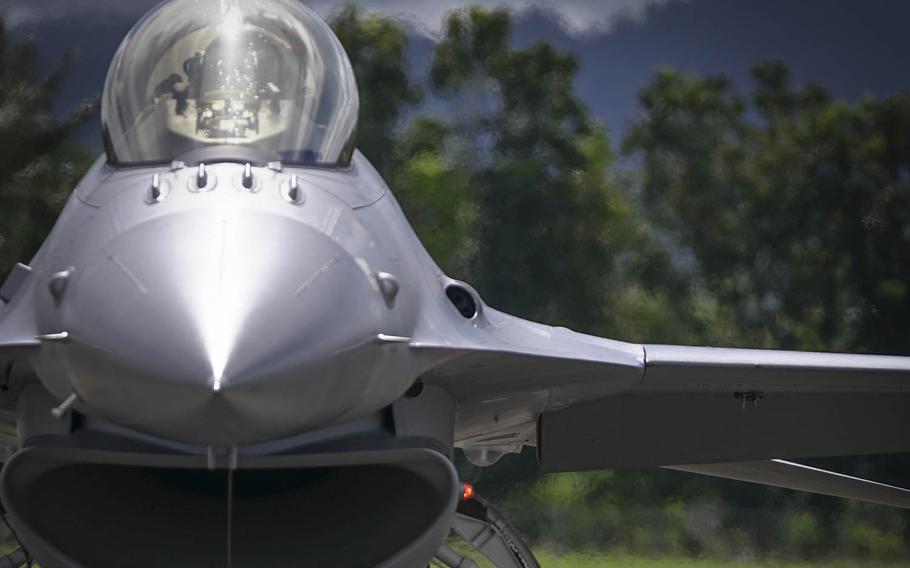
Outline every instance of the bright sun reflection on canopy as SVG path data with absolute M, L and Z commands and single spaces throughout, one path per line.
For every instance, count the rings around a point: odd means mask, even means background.
M 129 34 L 114 58 L 102 98 L 103 131 L 110 164 L 167 163 L 201 148 L 232 146 L 233 153 L 247 154 L 253 162 L 276 161 L 299 165 L 347 166 L 352 156 L 359 106 L 355 76 L 343 48 L 327 24 L 301 2 L 284 0 L 170 0 L 152 12 Z
M 243 28 L 243 17 L 238 8 L 234 5 L 228 5 L 224 2 L 222 5 L 222 11 L 224 15 L 223 23 L 222 23 L 224 35 L 222 37 L 229 39 L 236 39 L 242 30 Z

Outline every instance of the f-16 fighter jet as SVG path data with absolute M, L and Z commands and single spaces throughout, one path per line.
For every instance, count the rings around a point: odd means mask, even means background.
M 659 466 L 899 506 L 910 507 L 910 491 L 784 462 L 813 456 L 910 452 L 910 362 L 909 358 L 629 344 L 517 319 L 487 306 L 471 286 L 447 277 L 427 254 L 383 180 L 355 147 L 359 95 L 350 62 L 330 28 L 310 10 L 294 0 L 170 0 L 146 15 L 127 36 L 112 62 L 102 100 L 105 153 L 78 184 L 52 232 L 29 265 L 18 265 L 0 289 L 0 443 L 6 450 L 0 492 L 7 519 L 24 547 L 5 562 L 32 558 L 45 567 L 275 566 L 400 567 L 472 565 L 443 543 L 456 530 L 499 566 L 537 566 L 531 552 L 492 506 L 458 481 L 452 462 L 456 446 L 482 467 L 534 445 L 544 472 Z

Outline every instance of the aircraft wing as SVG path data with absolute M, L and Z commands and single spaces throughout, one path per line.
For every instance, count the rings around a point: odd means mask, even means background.
M 595 469 L 605 467 L 635 467 L 882 453 L 910 452 L 910 358 L 879 356 L 645 345 L 645 373 L 640 383 L 619 396 L 589 402 L 540 416 L 540 451 L 544 468 L 555 471 Z
M 487 309 L 487 318 L 445 342 L 416 341 L 413 347 L 434 354 L 424 381 L 442 384 L 455 396 L 457 407 L 456 438 L 467 451 L 495 453 L 515 451 L 522 445 L 536 445 L 543 471 L 576 471 L 612 468 L 684 465 L 865 454 L 910 452 L 910 358 L 900 357 L 626 344 L 531 323 Z
M 454 397 L 458 408 L 455 438 L 465 447 L 485 448 L 498 452 L 517 452 L 523 445 L 536 444 L 535 427 L 541 414 L 626 391 L 641 382 L 645 363 L 643 346 L 599 338 L 522 320 L 486 307 L 476 321 L 449 332 L 415 338 L 410 347 L 426 358 L 424 383 L 444 386 Z

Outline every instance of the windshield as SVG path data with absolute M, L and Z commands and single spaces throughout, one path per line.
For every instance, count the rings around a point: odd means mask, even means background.
M 117 165 L 171 161 L 204 148 L 212 157 L 221 151 L 230 156 L 248 156 L 248 161 L 280 161 L 291 164 L 336 166 L 350 164 L 359 104 L 352 68 L 337 38 L 321 18 L 295 0 L 172 0 L 156 8 L 135 26 L 119 48 L 107 77 L 102 106 L 103 131 L 109 162 Z

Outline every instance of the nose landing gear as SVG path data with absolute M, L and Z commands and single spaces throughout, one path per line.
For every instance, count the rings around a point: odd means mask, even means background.
M 452 531 L 462 538 L 498 568 L 541 568 L 528 546 L 499 512 L 487 501 L 466 486 L 464 497 L 458 507 Z M 478 568 L 475 562 L 463 557 L 444 544 L 436 555 L 436 563 L 445 568 Z

